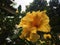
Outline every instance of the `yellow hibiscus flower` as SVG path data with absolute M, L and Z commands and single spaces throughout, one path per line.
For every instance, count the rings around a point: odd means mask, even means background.
M 18 27 L 22 27 L 23 29 L 22 34 L 18 37 L 23 38 L 24 38 L 28 40 L 33 42 L 37 41 L 40 37 L 37 33 L 37 31 L 47 32 L 51 32 L 50 31 L 49 18 L 46 13 L 46 11 L 40 11 L 42 12 L 39 11 L 35 12 L 34 10 L 31 14 L 29 11 L 26 15 L 27 16 L 24 16 L 21 20 L 21 21 L 18 26 Z M 36 36 L 37 36 L 37 37 L 36 38 Z

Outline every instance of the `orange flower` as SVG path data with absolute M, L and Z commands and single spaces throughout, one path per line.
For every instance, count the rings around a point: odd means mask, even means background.
M 47 16 L 46 11 L 42 11 L 40 12 L 40 11 L 37 11 L 37 12 L 33 11 L 32 13 L 29 12 L 26 14 L 26 16 L 23 17 L 23 18 L 21 19 L 21 22 L 19 23 L 18 27 L 22 27 L 23 28 L 22 34 L 21 34 L 20 38 L 24 38 L 30 41 L 34 42 L 38 40 L 40 36 L 37 34 L 37 31 L 42 31 L 42 32 L 50 32 L 49 17 Z M 38 38 L 36 39 L 36 35 Z M 32 36 L 33 35 L 33 36 Z M 34 38 L 33 37 L 34 37 Z M 32 38 L 33 38 L 33 39 Z M 35 39 L 36 39 L 36 40 Z

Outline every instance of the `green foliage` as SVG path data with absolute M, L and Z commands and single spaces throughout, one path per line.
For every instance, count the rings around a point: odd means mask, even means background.
M 18 33 L 13 35 L 11 38 L 13 41 L 13 39 L 17 39 L 19 36 L 20 35 L 21 35 L 22 28 L 21 27 L 18 31 L 17 29 Z
M 26 11 L 28 12 L 31 11 L 29 12 L 34 11 L 40 10 L 41 11 L 46 9 L 47 2 L 45 0 L 41 1 L 43 0 L 33 0 L 35 1 L 28 6 L 27 7 Z

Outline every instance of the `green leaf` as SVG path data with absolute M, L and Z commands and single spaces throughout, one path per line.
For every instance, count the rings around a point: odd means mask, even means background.
M 20 36 L 18 35 L 21 35 L 22 28 L 20 28 L 18 33 L 13 35 L 11 38 L 12 39 L 16 39 Z
M 18 8 L 19 14 L 21 11 L 21 4 Z
M 18 34 L 17 33 L 18 36 L 22 34 L 21 33 L 23 29 L 21 28 L 20 27 Z

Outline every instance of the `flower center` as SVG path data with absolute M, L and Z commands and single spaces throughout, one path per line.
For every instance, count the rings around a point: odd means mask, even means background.
M 40 26 L 41 20 L 38 16 L 36 16 L 33 21 L 32 24 L 33 26 L 38 28 Z

